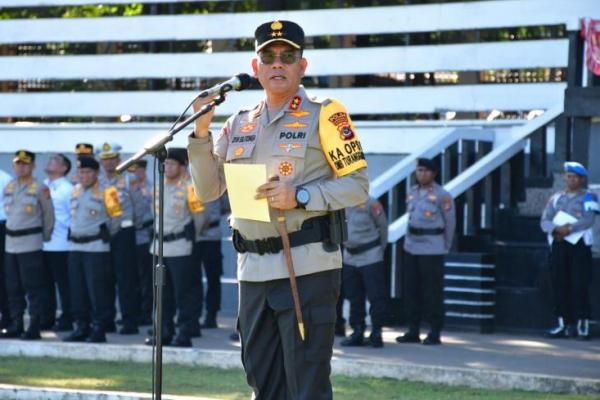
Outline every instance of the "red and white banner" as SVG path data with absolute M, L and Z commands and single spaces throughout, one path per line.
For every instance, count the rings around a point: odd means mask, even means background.
M 585 39 L 587 47 L 586 53 L 585 55 L 588 68 L 596 75 L 600 75 L 600 20 L 596 20 L 587 18 L 581 20 L 581 36 Z

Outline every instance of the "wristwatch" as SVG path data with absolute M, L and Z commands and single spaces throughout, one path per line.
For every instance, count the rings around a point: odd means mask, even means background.
M 308 203 L 309 203 L 310 199 L 310 192 L 302 186 L 298 186 L 296 189 L 296 193 L 295 198 L 298 205 L 296 206 L 299 208 L 305 208 Z

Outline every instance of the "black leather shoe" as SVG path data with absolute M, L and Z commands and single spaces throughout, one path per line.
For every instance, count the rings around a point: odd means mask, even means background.
M 382 338 L 381 332 L 375 332 L 372 332 L 365 344 L 375 348 L 379 348 L 383 347 L 384 344 Z
M 340 345 L 346 347 L 356 347 L 365 345 L 364 340 L 363 332 L 361 331 L 354 331 L 348 338 L 340 342 Z
M 55 332 L 65 332 L 73 330 L 73 324 L 69 322 L 58 320 L 51 329 Z
M 192 347 L 192 342 L 190 337 L 186 335 L 181 334 L 177 334 L 173 339 L 170 344 L 170 346 L 177 347 Z
M 41 322 L 39 326 L 40 330 L 51 330 L 55 323 L 55 320 L 51 319 L 49 319 L 42 322 Z
M 23 332 L 23 325 L 19 324 L 11 324 L 6 328 L 1 330 L 0 333 L 0 338 L 15 338 L 20 337 Z
M 11 325 L 11 320 L 8 316 L 8 313 L 2 313 L 2 317 L 0 320 L 0 330 L 7 328 Z
M 138 327 L 133 325 L 126 324 L 119 328 L 118 333 L 121 335 L 130 335 L 137 334 L 140 332 L 139 331 Z
M 207 329 L 211 329 L 218 328 L 218 325 L 215 317 L 207 317 L 201 325 L 201 328 Z
M 229 339 L 234 342 L 238 342 L 240 341 L 240 337 L 238 332 L 234 332 L 229 335 Z
M 104 324 L 104 332 L 107 333 L 114 333 L 117 331 L 116 326 L 116 324 L 112 321 Z
M 172 340 L 172 336 L 163 336 L 162 339 L 162 345 L 164 346 L 168 346 L 170 345 Z M 153 336 L 149 336 L 151 337 L 147 337 L 144 341 L 144 344 L 151 346 L 155 344 L 154 338 Z
M 336 324 L 335 326 L 335 330 L 334 332 L 335 336 L 341 337 L 345 337 L 346 335 L 346 331 L 345 324 Z
M 430 333 L 427 336 L 423 341 L 422 345 L 441 345 L 442 343 L 439 335 Z
M 21 339 L 26 340 L 40 340 L 41 338 L 40 329 L 40 325 L 36 322 L 31 322 L 30 325 L 26 331 L 21 335 Z
M 188 331 L 185 332 L 189 335 L 186 335 L 192 338 L 197 338 L 202 337 L 201 328 L 200 330 L 200 325 L 197 325 L 193 328 L 192 328 Z
M 62 339 L 62 341 L 67 342 L 82 342 L 86 340 L 90 333 L 90 331 L 89 327 L 85 326 L 86 327 L 78 326 L 74 331 L 67 336 Z
M 396 342 L 401 343 L 421 343 L 421 341 L 420 337 L 418 333 L 408 332 L 403 335 L 399 336 L 396 338 Z
M 97 326 L 94 326 L 89 336 L 84 340 L 89 343 L 105 343 L 106 341 L 106 336 L 104 331 L 101 327 Z

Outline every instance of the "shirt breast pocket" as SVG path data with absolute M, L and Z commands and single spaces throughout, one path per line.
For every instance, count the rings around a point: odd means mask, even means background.
M 234 163 L 237 162 L 247 162 L 251 157 L 255 146 L 255 142 L 237 143 L 231 142 L 228 147 L 226 157 L 226 161 Z
M 307 144 L 306 140 L 294 141 L 284 141 L 280 140 L 275 142 L 271 152 L 271 158 L 268 163 L 268 175 L 278 175 L 281 180 L 290 180 L 294 181 L 302 178 L 302 171 L 304 170 L 304 166 L 307 149 Z
M 37 199 L 35 196 L 26 196 L 24 200 L 23 201 L 23 209 L 26 214 L 33 214 L 37 209 L 38 204 Z
M 578 219 L 582 217 L 583 215 L 583 201 L 572 201 L 568 206 L 566 210 L 566 214 L 567 213 L 574 217 Z
M 5 195 L 4 200 L 3 198 L 4 204 L 4 210 L 8 215 L 11 212 L 14 200 L 12 195 Z
M 424 203 L 419 207 L 418 211 L 418 219 L 425 225 L 434 225 L 438 219 L 439 215 L 439 211 L 437 205 L 429 201 Z
M 86 217 L 93 219 L 99 218 L 102 210 L 103 205 L 101 201 L 97 200 L 91 200 L 87 205 L 86 209 L 87 213 Z

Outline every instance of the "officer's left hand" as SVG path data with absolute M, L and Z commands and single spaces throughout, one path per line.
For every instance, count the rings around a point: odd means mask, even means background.
M 257 194 L 254 198 L 258 199 L 267 198 L 269 205 L 274 208 L 285 210 L 296 208 L 297 204 L 295 196 L 296 194 L 296 188 L 288 183 L 277 181 L 270 181 L 257 188 Z
M 571 227 L 568 223 L 567 225 L 565 225 L 555 228 L 555 232 L 562 238 L 569 235 L 571 232 Z

